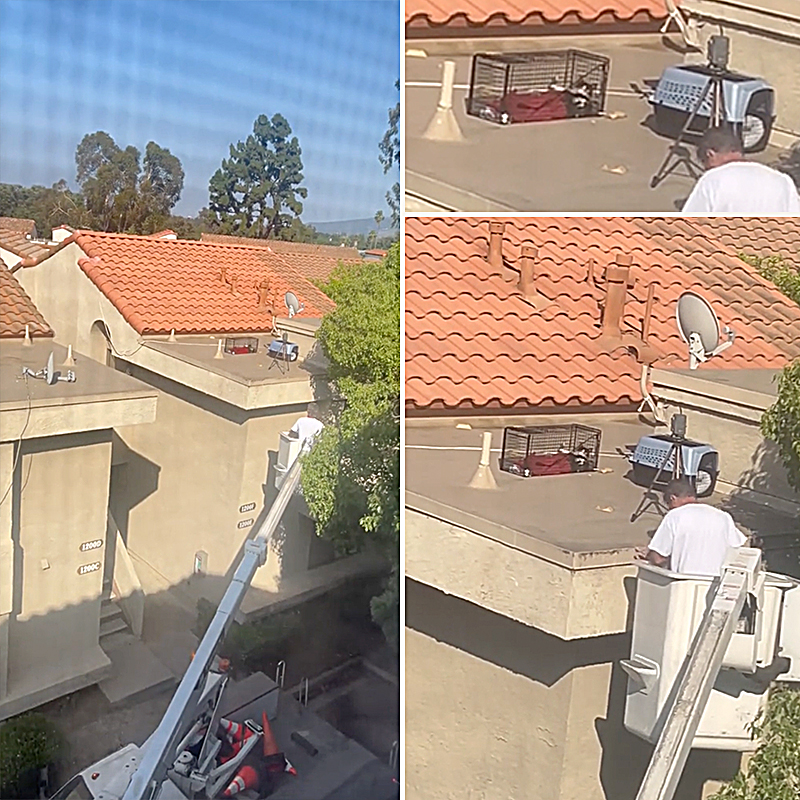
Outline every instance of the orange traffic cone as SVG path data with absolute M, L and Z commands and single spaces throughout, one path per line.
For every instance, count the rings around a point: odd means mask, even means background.
M 233 722 L 223 718 L 220 718 L 219 724 L 221 733 L 229 738 L 233 741 L 241 737 L 242 730 L 244 726 L 240 723 Z
M 271 729 L 266 712 L 262 712 L 263 744 L 263 753 L 265 757 L 277 755 L 280 752 Z
M 263 748 L 264 763 L 269 773 L 277 773 L 291 771 L 294 769 L 288 762 L 279 748 L 272 732 L 266 712 L 262 712 Z
M 289 761 L 288 759 L 285 759 L 286 764 L 285 771 L 295 776 L 298 774 L 297 771 Z
M 257 771 L 251 766 L 247 765 L 243 765 L 223 794 L 223 798 L 228 798 L 233 797 L 246 789 L 257 788 L 259 780 Z

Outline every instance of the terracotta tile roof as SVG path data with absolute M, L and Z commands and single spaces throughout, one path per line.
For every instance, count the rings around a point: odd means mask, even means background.
M 8 229 L 0 229 L 0 247 L 13 253 L 23 259 L 27 258 L 34 259 L 38 259 L 47 255 L 52 251 L 47 246 L 39 242 L 29 240 L 24 233 Z
M 348 263 L 357 263 L 362 261 L 359 251 L 355 248 L 269 239 L 257 239 L 216 234 L 201 233 L 201 241 L 224 243 L 267 249 L 280 255 L 301 274 L 311 281 L 320 282 L 327 281 L 331 273 L 341 261 Z
M 144 236 L 104 233 L 83 230 L 76 233 L 75 241 L 87 256 L 78 259 L 79 266 L 117 308 L 139 334 L 164 334 L 173 329 L 180 334 L 263 332 L 272 329 L 272 315 L 259 305 L 259 284 L 268 281 L 267 294 L 279 316 L 285 312 L 283 297 L 288 290 L 294 292 L 305 307 L 300 317 L 318 318 L 334 308 L 333 302 L 279 256 L 264 249 L 188 240 L 156 239 Z
M 730 325 L 738 335 L 733 346 L 708 362 L 708 368 L 777 368 L 800 355 L 800 309 L 713 236 L 703 221 L 689 219 L 545 218 L 506 220 L 502 269 L 487 264 L 489 229 L 488 220 L 408 218 L 406 224 L 406 403 L 409 410 L 483 407 L 628 406 L 641 402 L 639 383 L 642 367 L 626 347 L 606 347 L 599 338 L 605 269 L 619 254 L 631 256 L 634 287 L 629 292 L 622 323 L 623 332 L 640 334 L 650 282 L 656 291 L 648 342 L 655 352 L 655 366 L 687 367 L 686 345 L 680 339 L 674 321 L 675 303 L 682 292 L 693 289 L 710 302 L 722 325 Z M 534 283 L 547 303 L 537 310 L 517 289 L 521 249 L 526 244 L 539 248 Z M 800 219 L 783 219 L 782 224 L 800 232 Z M 594 259 L 595 282 L 588 280 L 590 259 Z
M 780 256 L 787 260 L 792 261 L 800 267 L 800 228 L 795 221 L 779 217 L 767 218 L 742 218 L 732 219 L 724 217 L 710 217 L 696 220 L 696 224 L 705 226 L 717 240 L 736 253 L 759 256 Z
M 36 231 L 35 221 L 31 219 L 26 219 L 7 217 L 0 217 L 0 230 L 7 230 L 16 231 L 25 234 L 34 235 Z
M 29 325 L 29 332 L 31 336 L 53 336 L 53 332 L 30 298 L 16 279 L 8 270 L 0 270 L 0 337 L 7 338 L 22 338 L 25 334 L 25 325 Z
M 656 20 L 663 20 L 667 15 L 665 0 L 405 0 L 405 23 L 410 29 L 419 28 L 445 26 L 464 29 L 482 26 L 499 28 L 510 25 L 539 26 L 557 24 L 575 25 L 582 23 L 650 23 Z

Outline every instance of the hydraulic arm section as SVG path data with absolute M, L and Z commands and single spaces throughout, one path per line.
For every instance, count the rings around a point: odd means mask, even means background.
M 287 473 L 266 518 L 253 539 L 246 542 L 243 556 L 211 622 L 161 722 L 146 744 L 141 762 L 132 776 L 122 800 L 158 800 L 169 768 L 173 765 L 181 744 L 208 706 L 209 698 L 214 688 L 208 675 L 217 650 L 234 620 L 244 597 L 258 568 L 265 564 L 270 541 L 299 482 L 301 471 L 299 456 Z
M 703 617 L 683 676 L 678 686 L 674 702 L 668 713 L 646 773 L 636 800 L 672 800 L 687 759 L 704 710 L 707 704 L 748 594 L 753 588 L 756 574 L 760 566 L 760 551 L 742 547 L 726 560 L 718 587 L 710 607 Z

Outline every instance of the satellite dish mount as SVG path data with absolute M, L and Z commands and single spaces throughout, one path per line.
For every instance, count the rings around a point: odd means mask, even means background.
M 289 291 L 285 293 L 285 304 L 288 310 L 288 314 L 290 319 L 304 310 L 304 304 L 299 301 L 296 295 L 293 292 Z
M 676 309 L 676 320 L 679 333 L 688 346 L 689 368 L 694 371 L 699 364 L 707 361 L 730 347 L 735 339 L 735 332 L 726 325 L 724 331 L 727 340 L 720 343 L 720 326 L 714 311 L 706 300 L 693 292 L 685 292 L 680 296 Z
M 54 370 L 54 353 L 51 351 L 46 366 L 42 369 L 36 372 L 28 367 L 23 367 L 22 374 L 27 377 L 43 380 L 49 385 L 53 385 L 60 381 L 75 382 L 76 378 L 75 374 L 72 370 L 68 370 L 65 376 L 59 372 Z

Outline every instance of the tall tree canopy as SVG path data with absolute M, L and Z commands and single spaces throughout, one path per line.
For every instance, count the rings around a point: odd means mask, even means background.
M 400 106 L 399 101 L 394 108 L 389 109 L 388 116 L 388 126 L 383 138 L 379 145 L 379 160 L 384 169 L 384 174 L 388 173 L 395 165 L 399 168 L 400 162 L 400 143 L 399 130 Z M 400 184 L 397 180 L 386 195 L 387 204 L 392 212 L 391 221 L 393 227 L 399 227 L 400 221 Z M 394 86 L 399 90 L 399 80 Z
M 83 198 L 80 194 L 72 192 L 63 179 L 49 187 L 40 186 L 24 187 L 20 185 L 0 184 L 0 216 L 14 217 L 34 220 L 38 234 L 45 237 L 50 235 L 52 228 L 62 225 L 68 225 L 74 227 L 88 227 L 91 223 L 91 216 L 85 207 Z
M 76 151 L 77 179 L 80 185 L 86 208 L 91 216 L 91 227 L 105 231 L 141 233 L 152 233 L 167 221 L 171 210 L 180 197 L 184 180 L 184 174 L 180 160 L 152 141 L 147 144 L 143 162 L 140 166 L 140 151 L 131 145 L 122 150 L 108 133 L 99 131 L 83 137 Z
M 392 565 L 392 574 L 384 593 L 372 601 L 373 617 L 381 624 L 388 641 L 397 648 L 399 633 L 399 534 L 400 512 L 399 481 L 400 431 L 400 267 L 399 244 L 394 244 L 380 265 L 374 262 L 340 266 L 324 289 L 337 303 L 336 309 L 323 320 L 317 339 L 330 363 L 329 374 L 335 398 L 333 418 L 304 462 L 302 480 L 304 493 L 321 535 L 333 541 L 341 553 L 352 553 L 369 544 L 381 551 Z
M 307 198 L 307 189 L 300 186 L 304 178 L 300 144 L 283 116 L 277 114 L 270 118 L 261 114 L 254 122 L 252 134 L 243 142 L 230 146 L 230 157 L 223 160 L 221 166 L 211 178 L 209 186 L 210 210 L 215 213 L 219 232 L 258 238 L 276 237 L 283 229 L 291 226 L 293 219 L 299 217 L 303 210 L 301 199 Z

